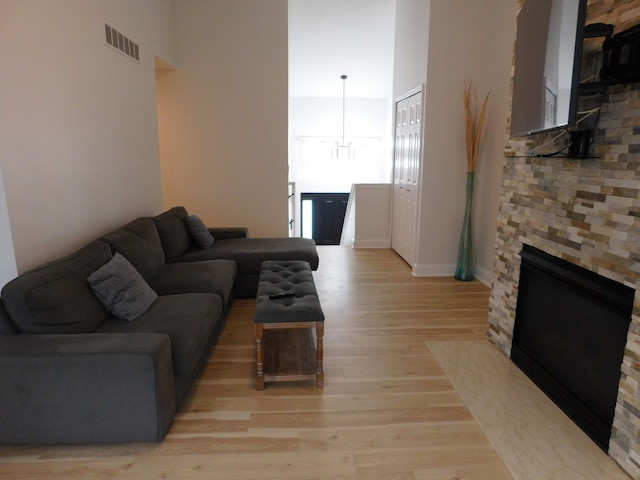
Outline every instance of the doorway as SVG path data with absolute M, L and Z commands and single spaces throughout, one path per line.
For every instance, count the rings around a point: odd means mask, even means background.
M 342 231 L 349 195 L 348 193 L 301 193 L 301 216 L 302 236 L 306 238 L 311 238 L 315 241 L 317 245 L 339 245 L 341 239 Z
M 395 0 L 367 0 L 366 7 L 360 2 L 346 2 L 338 0 L 289 0 L 289 182 L 296 182 L 291 235 L 302 236 L 301 193 L 323 193 L 350 192 L 353 184 L 390 183 L 392 166 L 393 90 L 393 64 L 395 29 Z M 348 154 L 344 154 L 347 145 L 351 145 Z M 335 229 L 328 238 L 336 238 Z M 334 219 L 327 219 L 326 224 L 331 224 Z

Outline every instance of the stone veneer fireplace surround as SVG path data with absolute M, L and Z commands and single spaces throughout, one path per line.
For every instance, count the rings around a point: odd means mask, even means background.
M 530 149 L 549 141 L 550 135 L 538 135 L 507 140 L 498 218 L 494 279 L 490 298 L 488 338 L 508 357 L 511 353 L 520 270 L 520 253 L 526 244 L 632 288 L 636 291 L 623 361 L 609 449 L 609 453 L 633 478 L 640 478 L 640 142 L 640 84 L 609 86 L 605 95 L 594 140 L 596 158 L 584 160 L 548 157 L 528 157 Z M 612 0 L 588 0 L 587 23 L 611 23 L 617 33 L 638 23 L 640 10 L 635 2 L 620 2 Z

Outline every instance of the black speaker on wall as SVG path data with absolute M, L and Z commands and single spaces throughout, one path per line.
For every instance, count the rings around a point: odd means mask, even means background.
M 603 64 L 600 75 L 602 81 L 608 85 L 629 83 L 640 81 L 640 24 L 617 34 L 605 40 L 603 44 Z

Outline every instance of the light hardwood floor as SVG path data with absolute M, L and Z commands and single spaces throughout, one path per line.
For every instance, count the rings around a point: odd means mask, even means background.
M 0 447 L 0 478 L 23 479 L 170 479 L 355 480 L 493 480 L 512 479 L 507 469 L 429 349 L 427 342 L 485 340 L 489 289 L 479 282 L 459 282 L 449 278 L 415 278 L 406 264 L 391 250 L 355 250 L 343 247 L 320 247 L 320 269 L 314 274 L 326 319 L 324 344 L 325 388 L 316 390 L 313 381 L 288 384 L 268 384 L 263 392 L 255 391 L 253 322 L 254 300 L 236 300 L 226 326 L 200 378 L 180 410 L 166 439 L 161 443 L 35 447 Z

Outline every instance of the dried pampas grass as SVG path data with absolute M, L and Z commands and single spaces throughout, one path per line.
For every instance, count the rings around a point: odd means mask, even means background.
M 467 160 L 467 172 L 475 172 L 481 140 L 487 105 L 490 93 L 486 94 L 481 110 L 478 112 L 477 100 L 472 81 L 465 81 L 465 88 L 463 94 L 463 99 L 466 117 L 466 138 Z

